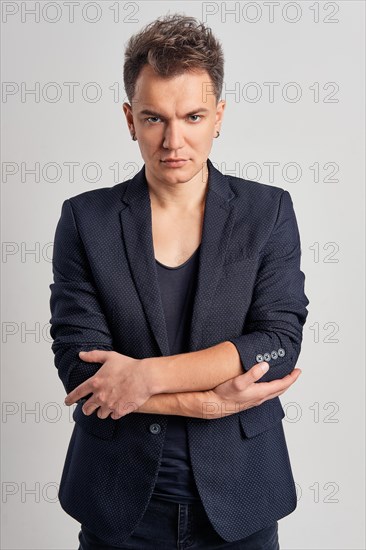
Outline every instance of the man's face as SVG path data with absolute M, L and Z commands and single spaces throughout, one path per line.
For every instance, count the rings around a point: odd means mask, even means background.
M 136 83 L 136 89 L 132 104 L 124 103 L 123 107 L 130 130 L 136 134 L 142 157 L 145 163 L 146 177 L 151 176 L 158 181 L 174 184 L 189 181 L 200 171 L 206 162 L 212 147 L 212 141 L 220 127 L 226 101 L 221 100 L 217 105 L 211 80 L 207 72 L 187 72 L 168 79 L 157 76 L 149 65 L 145 65 L 141 71 Z M 167 162 L 167 158 L 177 158 L 185 160 L 174 164 Z

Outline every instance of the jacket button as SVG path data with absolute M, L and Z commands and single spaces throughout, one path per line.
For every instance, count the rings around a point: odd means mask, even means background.
M 161 429 L 161 426 L 159 424 L 155 423 L 150 425 L 149 429 L 151 433 L 156 434 L 160 433 Z
M 278 354 L 274 349 L 271 353 L 271 357 L 274 359 L 277 359 L 278 358 Z
M 259 353 L 256 357 L 257 364 L 258 363 L 263 361 L 263 356 L 260 354 Z
M 278 355 L 281 357 L 285 356 L 285 350 L 283 348 L 279 348 L 278 351 Z
M 266 352 L 263 357 L 265 361 L 270 361 L 271 359 L 271 355 L 267 352 Z

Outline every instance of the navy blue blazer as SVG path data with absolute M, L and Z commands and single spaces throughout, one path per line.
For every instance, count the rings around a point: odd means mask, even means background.
M 190 351 L 200 350 L 228 340 L 238 348 L 244 372 L 263 359 L 269 362 L 270 368 L 260 381 L 281 378 L 292 371 L 298 359 L 309 302 L 304 292 L 304 275 L 300 268 L 301 247 L 297 223 L 290 194 L 281 188 L 223 174 L 208 160 L 209 173 L 198 270 L 198 277 L 191 324 Z M 67 393 L 96 373 L 101 364 L 80 361 L 78 351 L 94 349 L 112 350 L 136 358 L 170 355 L 168 339 L 158 284 L 152 237 L 151 208 L 144 167 L 131 179 L 113 186 L 84 192 L 64 201 L 55 233 L 53 257 L 53 282 L 50 286 L 51 333 L 55 365 Z M 186 417 L 189 447 L 194 476 L 203 505 L 215 530 L 226 541 L 239 540 L 291 513 L 297 506 L 296 491 L 282 424 L 285 413 L 277 396 L 258 406 L 216 419 Z M 158 473 L 168 416 L 163 414 L 130 413 L 119 419 L 100 419 L 95 412 L 87 417 L 81 409 L 85 399 L 79 401 L 73 412 L 75 422 L 64 465 L 58 495 L 61 508 L 110 545 L 121 545 L 131 534 L 147 508 Z

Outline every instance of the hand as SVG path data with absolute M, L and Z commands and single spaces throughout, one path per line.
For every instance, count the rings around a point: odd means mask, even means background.
M 93 350 L 86 352 L 80 352 L 79 356 L 83 361 L 103 363 L 95 375 L 91 377 L 78 386 L 65 397 L 65 405 L 71 405 L 86 395 L 93 394 L 84 404 L 82 408 L 84 414 L 90 415 L 98 408 L 97 417 L 104 419 L 111 413 L 112 419 L 118 419 L 136 409 L 147 401 L 152 395 L 145 374 L 145 369 L 142 361 L 112 351 Z
M 248 371 L 243 374 L 228 380 L 212 389 L 205 392 L 205 399 L 201 407 L 205 409 L 202 414 L 211 418 L 218 418 L 232 414 L 261 404 L 265 401 L 278 396 L 285 392 L 298 378 L 302 371 L 296 367 L 291 373 L 280 379 L 273 380 L 269 382 L 256 383 L 265 373 L 269 367 L 268 363 L 264 362 L 255 365 Z M 266 366 L 264 371 L 262 366 Z

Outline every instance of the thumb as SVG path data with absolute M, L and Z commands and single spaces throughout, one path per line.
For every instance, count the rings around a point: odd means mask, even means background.
M 236 388 L 239 391 L 247 389 L 249 386 L 258 380 L 267 372 L 269 368 L 269 364 L 266 362 L 262 362 L 254 365 L 248 370 L 242 374 L 236 377 L 225 382 L 224 384 L 228 383 L 235 380 Z
M 108 358 L 107 354 L 110 353 L 103 350 L 92 350 L 88 351 L 81 351 L 79 352 L 79 356 L 83 361 L 90 362 L 99 362 L 104 363 Z
M 269 364 L 266 362 L 260 362 L 255 365 L 251 368 L 249 372 L 250 372 L 254 381 L 258 380 L 267 372 L 269 368 Z

